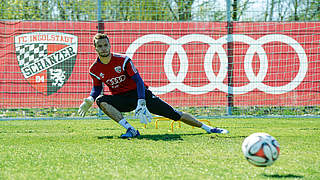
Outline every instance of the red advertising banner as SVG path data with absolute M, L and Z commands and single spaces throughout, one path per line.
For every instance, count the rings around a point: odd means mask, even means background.
M 320 22 L 248 22 L 244 23 L 240 22 L 233 24 L 233 34 L 227 34 L 227 24 L 223 22 L 105 22 L 105 33 L 109 34 L 113 52 L 127 54 L 133 61 L 141 75 L 152 91 L 173 106 L 227 106 L 228 94 L 233 94 L 234 106 L 311 106 L 320 104 L 320 55 L 319 51 L 320 33 Z M 0 25 L 0 55 L 1 59 L 0 74 L 0 108 L 61 107 L 78 107 L 84 97 L 88 96 L 92 88 L 91 79 L 87 70 L 97 57 L 91 40 L 97 32 L 97 22 L 36 22 L 2 21 Z M 228 69 L 228 56 L 233 58 L 232 70 Z M 232 54 L 228 54 L 227 46 L 228 42 L 232 42 Z M 228 85 L 228 70 L 232 75 L 232 86 Z M 105 88 L 105 94 L 110 93 Z

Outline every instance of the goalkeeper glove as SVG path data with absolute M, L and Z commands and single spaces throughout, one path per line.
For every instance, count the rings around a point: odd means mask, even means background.
M 91 107 L 94 101 L 94 98 L 91 96 L 87 97 L 89 98 L 85 98 L 83 102 L 80 106 L 78 112 L 80 116 L 84 117 L 89 108 Z
M 147 123 L 151 122 L 152 116 L 150 112 L 149 111 L 146 106 L 146 102 L 145 99 L 138 99 L 137 106 L 135 110 L 135 117 L 140 119 L 140 122 L 144 124 L 149 124 Z

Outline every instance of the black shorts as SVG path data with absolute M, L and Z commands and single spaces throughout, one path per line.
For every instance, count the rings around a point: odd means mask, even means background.
M 105 102 L 111 105 L 121 112 L 129 112 L 135 110 L 135 109 L 137 105 L 137 92 L 138 91 L 134 90 L 126 93 L 114 95 L 103 95 L 99 96 L 96 100 L 97 105 L 100 107 L 100 102 Z M 182 114 L 181 112 L 176 110 L 171 106 L 161 99 L 153 94 L 150 90 L 145 90 L 146 105 L 148 109 L 151 113 L 165 117 L 176 121 L 180 119 Z

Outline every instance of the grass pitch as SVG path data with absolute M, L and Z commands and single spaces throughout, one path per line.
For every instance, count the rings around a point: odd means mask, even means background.
M 177 128 L 175 123 L 174 132 L 170 131 L 169 122 L 163 121 L 158 123 L 160 128 L 156 129 L 153 122 L 145 128 L 137 121 L 131 120 L 128 121 L 140 130 L 141 138 L 128 140 L 117 138 L 126 131 L 119 125 L 110 120 L 85 120 L 29 121 L 0 121 L 0 179 L 111 179 L 252 179 L 320 179 L 320 119 L 313 118 L 275 119 L 252 119 L 210 119 L 211 123 L 216 126 L 228 129 L 231 133 L 227 135 L 207 134 L 202 130 L 183 124 L 181 128 Z M 275 137 L 280 144 L 280 158 L 270 167 L 263 168 L 253 166 L 246 161 L 242 154 L 241 145 L 245 137 L 256 132 L 265 132 Z

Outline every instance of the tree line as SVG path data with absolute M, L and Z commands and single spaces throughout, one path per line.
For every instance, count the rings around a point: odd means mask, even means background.
M 100 0 L 101 4 L 101 20 L 106 21 L 226 21 L 227 14 L 224 0 Z M 0 16 L 0 20 L 37 20 L 68 21 L 93 21 L 98 19 L 98 0 L 7 0 L 0 0 L 0 7 L 1 11 Z M 260 3 L 263 9 L 257 10 L 251 7 L 258 1 L 252 0 L 230 0 L 231 4 L 232 21 L 320 21 L 320 0 L 266 0 L 264 4 Z

